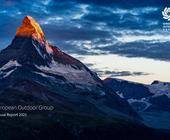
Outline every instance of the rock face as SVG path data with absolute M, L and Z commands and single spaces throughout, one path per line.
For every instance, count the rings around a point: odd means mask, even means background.
M 90 84 L 96 84 L 101 85 L 101 80 L 97 77 L 95 73 L 91 72 L 84 64 L 63 52 L 58 48 L 54 46 L 48 44 L 48 42 L 45 38 L 45 36 L 41 28 L 37 22 L 31 17 L 30 16 L 26 16 L 23 21 L 22 26 L 17 29 L 17 32 L 15 37 L 12 42 L 13 43 L 6 48 L 7 49 L 2 50 L 0 57 L 0 66 L 2 66 L 9 63 L 10 62 L 14 61 L 23 66 L 29 68 L 36 69 L 45 73 L 47 73 L 57 75 L 61 75 L 65 78 L 70 81 L 81 83 L 83 82 L 89 85 Z
M 2 100 L 1 104 L 26 103 L 24 104 L 35 103 L 40 102 L 53 104 L 58 107 L 62 110 L 75 111 L 79 113 L 90 113 L 94 115 L 99 114 L 97 115 L 105 116 L 106 114 L 110 117 L 116 114 L 122 116 L 139 118 L 138 114 L 132 109 L 126 100 L 122 99 L 117 95 L 104 87 L 103 83 L 97 75 L 89 69 L 82 63 L 78 60 L 63 52 L 58 48 L 49 44 L 45 37 L 44 33 L 38 23 L 30 16 L 26 16 L 23 21 L 22 25 L 17 29 L 17 33 L 12 42 L 9 46 L 0 52 L 0 94 L 1 92 L 0 100 Z
M 110 88 L 114 91 L 117 92 L 118 95 L 122 96 L 122 98 L 129 99 L 140 99 L 144 97 L 145 97 L 145 98 L 153 95 L 153 93 L 151 93 L 147 86 L 146 86 L 142 84 L 130 82 L 129 81 L 114 79 L 112 78 L 108 78 L 104 80 L 104 84 Z

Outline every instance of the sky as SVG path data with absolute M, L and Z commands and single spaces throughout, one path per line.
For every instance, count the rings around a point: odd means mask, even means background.
M 163 23 L 167 22 L 162 15 L 162 10 L 166 7 L 170 6 L 170 1 L 166 0 L 144 0 L 140 2 L 137 0 L 0 0 L 0 49 L 7 47 L 15 36 L 16 28 L 21 25 L 22 19 L 27 15 L 29 15 L 36 19 L 43 29 L 49 42 L 57 46 L 64 51 L 74 56 L 84 62 L 92 69 L 98 73 L 101 78 L 113 77 L 145 83 L 151 83 L 153 80 L 170 81 L 170 76 L 168 72 L 170 71 L 170 31 L 163 31 Z

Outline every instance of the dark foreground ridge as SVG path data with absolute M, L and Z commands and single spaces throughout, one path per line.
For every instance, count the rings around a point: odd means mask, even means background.
M 26 119 L 17 119 L 1 120 L 0 123 L 1 132 L 0 136 L 2 140 L 23 140 L 21 139 L 28 140 L 39 140 L 37 139 L 46 140 L 54 140 L 59 139 L 68 140 L 66 139 L 73 140 L 106 140 L 104 139 L 111 140 L 115 139 L 118 140 L 137 140 L 135 139 L 141 140 L 145 139 L 154 140 L 169 140 L 170 135 L 168 131 L 164 131 L 152 129 L 140 124 L 131 121 L 114 118 L 109 121 L 104 118 L 100 118 L 83 114 L 70 113 L 59 112 L 52 115 L 55 115 L 50 117 L 40 114 L 30 117 Z

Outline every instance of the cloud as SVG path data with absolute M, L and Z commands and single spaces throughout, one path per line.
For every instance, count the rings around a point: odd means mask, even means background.
M 83 40 L 81 41 L 88 40 L 92 40 L 98 38 L 104 38 L 109 37 L 110 34 L 108 32 L 104 31 L 96 30 L 97 29 L 85 28 L 86 27 L 82 28 L 78 28 L 73 26 L 72 28 L 72 26 L 68 26 L 63 29 L 62 26 L 49 25 L 44 28 L 49 37 L 50 38 L 54 38 L 54 37 L 58 39 L 67 40 Z
M 114 77 L 125 76 L 137 76 L 146 75 L 150 75 L 148 73 L 138 72 L 122 71 L 120 72 L 115 72 L 113 71 L 110 76 L 110 77 Z M 108 74 L 107 70 L 105 73 L 106 74 Z
M 170 35 L 166 35 L 166 36 L 163 34 L 158 34 L 146 35 L 142 34 L 144 35 L 138 35 L 132 34 L 134 35 L 122 35 L 121 37 L 117 38 L 118 41 L 124 43 L 137 42 L 141 41 L 150 42 L 168 42 L 170 39 Z
M 165 1 L 164 3 L 164 1 L 156 0 L 144 0 L 141 2 L 140 2 L 137 0 L 75 0 L 75 1 L 83 3 L 93 4 L 102 6 L 115 7 L 120 7 L 129 9 L 130 8 L 139 7 L 154 6 L 159 7 L 159 6 L 163 7 L 169 5 L 170 5 L 170 2 L 169 1 Z M 69 0 L 65 0 L 67 1 Z
M 96 69 L 93 70 L 101 77 L 112 77 L 113 78 L 117 77 L 132 76 L 138 76 L 147 75 L 151 75 L 149 73 L 139 72 L 124 71 L 110 71 L 108 70 L 104 71 Z
M 162 25 L 162 18 L 161 11 L 165 3 L 161 1 L 157 0 L 144 1 L 141 3 L 137 1 L 123 0 L 122 1 L 116 0 L 89 0 L 85 1 L 81 0 L 41 0 L 43 1 L 35 0 L 24 1 L 22 0 L 4 0 L 0 5 L 1 7 L 0 12 L 1 16 L 0 23 L 0 48 L 6 47 L 5 45 L 9 44 L 16 32 L 16 28 L 20 25 L 23 18 L 27 15 L 33 16 L 41 25 L 46 34 L 47 39 L 65 51 L 68 52 L 80 54 L 102 54 L 115 53 L 132 57 L 146 57 L 165 60 L 170 60 L 169 48 L 169 44 L 170 33 L 166 33 L 161 29 Z

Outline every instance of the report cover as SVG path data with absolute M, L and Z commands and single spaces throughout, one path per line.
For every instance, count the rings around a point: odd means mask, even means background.
M 141 1 L 135 0 L 0 0 L 0 140 L 145 140 L 170 140 L 170 29 L 170 2 L 167 0 L 145 0 Z

